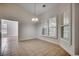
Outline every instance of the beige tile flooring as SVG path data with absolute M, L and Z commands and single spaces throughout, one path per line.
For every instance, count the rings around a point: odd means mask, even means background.
M 31 39 L 33 40 L 20 41 L 19 44 L 19 48 L 18 46 L 19 50 L 18 48 L 18 54 L 16 55 L 21 56 L 69 56 L 69 54 L 59 46 L 55 44 L 47 42 L 48 41 L 45 41 L 37 39 Z

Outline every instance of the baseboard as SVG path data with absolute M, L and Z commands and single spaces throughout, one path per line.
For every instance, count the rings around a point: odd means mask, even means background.
M 30 39 L 25 39 L 21 40 L 18 41 L 21 41 L 32 40 Z
M 51 43 L 55 43 L 55 44 L 59 45 L 59 44 L 58 40 L 53 39 L 49 38 L 45 37 L 47 38 L 43 37 L 38 37 L 38 39 L 46 41 Z

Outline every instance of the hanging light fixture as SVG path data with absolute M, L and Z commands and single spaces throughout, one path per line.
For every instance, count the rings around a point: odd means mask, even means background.
M 36 9 L 36 2 L 34 5 L 34 9 L 35 17 L 32 18 L 33 23 L 34 22 L 38 22 L 39 21 L 37 16 Z

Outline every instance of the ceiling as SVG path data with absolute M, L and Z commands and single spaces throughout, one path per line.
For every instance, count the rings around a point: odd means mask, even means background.
M 36 3 L 36 14 L 37 16 L 42 14 L 51 9 L 58 5 L 58 3 Z M 19 3 L 18 5 L 25 9 L 27 11 L 33 14 L 34 16 L 35 14 L 34 9 L 35 11 L 34 7 L 35 3 Z M 46 7 L 41 7 L 44 5 L 46 5 Z

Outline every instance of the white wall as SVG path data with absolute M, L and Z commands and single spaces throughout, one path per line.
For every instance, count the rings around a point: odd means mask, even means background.
M 36 37 L 36 28 L 35 24 L 31 23 L 28 24 L 26 23 L 19 25 L 20 26 L 19 30 L 20 34 L 19 32 L 20 36 L 20 40 L 23 40 L 32 39 Z
M 18 22 L 16 21 L 7 20 L 7 35 L 10 36 L 18 36 Z

